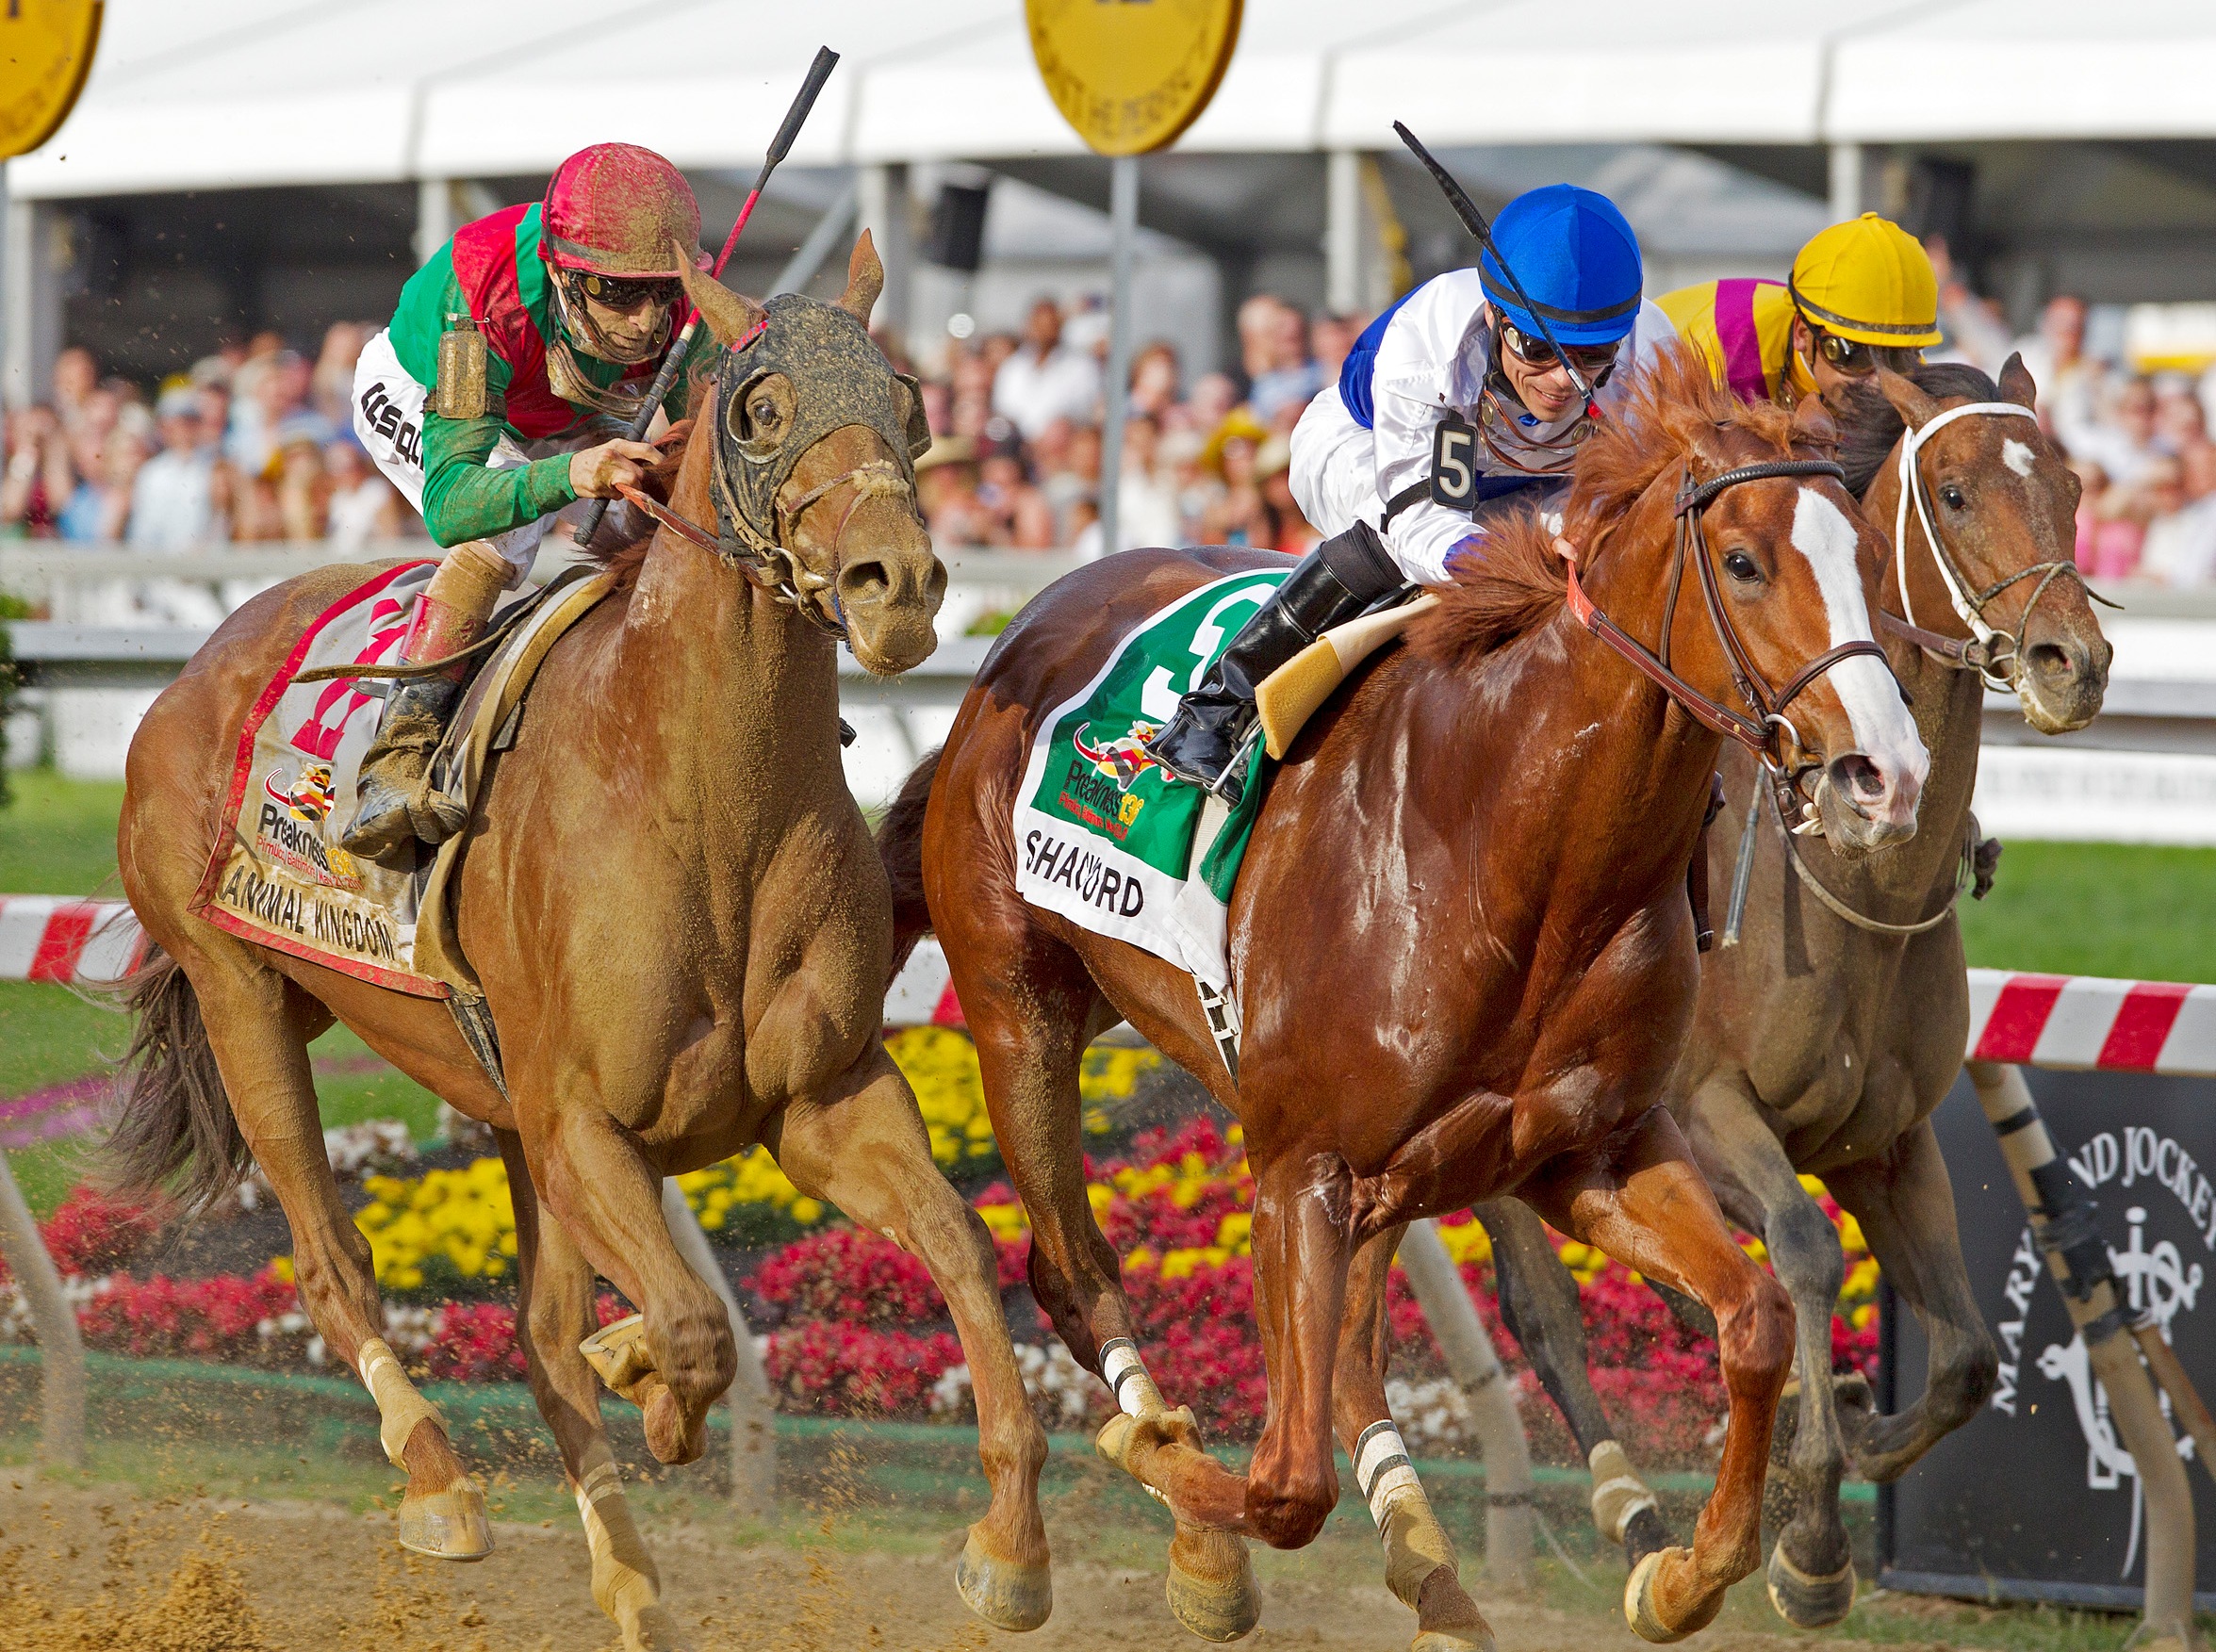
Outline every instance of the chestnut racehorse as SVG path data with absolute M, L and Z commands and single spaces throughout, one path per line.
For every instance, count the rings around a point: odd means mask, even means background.
M 1761 749 L 1843 851 L 1869 850 L 1910 836 L 1927 760 L 1911 719 L 1869 637 L 1882 548 L 1823 457 L 1830 420 L 1739 404 L 1691 357 L 1671 353 L 1578 458 L 1564 534 L 1590 553 L 1581 577 L 1531 520 L 1502 529 L 1427 615 L 1310 723 L 1273 775 L 1229 912 L 1230 959 L 1244 1039 L 1236 1082 L 1218 1055 L 1189 976 L 1164 960 L 1026 904 L 1016 895 L 1015 791 L 1041 722 L 1086 685 L 1124 634 L 1189 590 L 1269 559 L 1241 551 L 1134 551 L 1069 575 L 1026 607 L 988 657 L 942 752 L 912 776 L 879 833 L 895 890 L 898 945 L 936 928 L 977 1046 L 994 1133 L 1032 1222 L 1031 1288 L 1076 1358 L 1109 1380 L 1123 1408 L 1099 1445 L 1172 1508 L 1171 1604 L 1197 1633 L 1229 1640 L 1256 1620 L 1243 1537 L 1305 1546 L 1337 1501 L 1334 1425 L 1386 1538 L 1387 1583 L 1419 1614 L 1418 1652 L 1486 1646 L 1491 1638 L 1393 1432 L 1374 1362 L 1340 1343 L 1363 1335 L 1405 1222 L 1511 1193 L 1568 1232 L 1705 1302 L 1718 1319 L 1731 1431 L 1694 1546 L 1655 1557 L 1626 1592 L 1633 1627 L 1658 1641 L 1701 1627 L 1759 1559 L 1760 1497 L 1772 1416 L 1793 1353 L 1786 1293 L 1740 1251 L 1659 1097 L 1691 1014 L 1699 970 L 1685 880 L 1724 728 Z M 1089 1039 L 1122 1018 L 1190 1071 L 1242 1121 L 1256 1188 L 1251 1251 L 1272 1400 L 1249 1476 L 1232 1475 L 1202 1450 L 1189 1410 L 1170 1411 L 1141 1361 L 1117 1261 L 1086 1201 L 1077 1062 Z
M 1755 804 L 1753 859 L 1743 941 L 1706 958 L 1693 1027 L 1666 1101 L 1726 1212 L 1760 1236 L 1799 1315 L 1797 1427 L 1771 1494 L 1781 1525 L 1767 1578 L 1777 1610 L 1803 1628 L 1837 1623 L 1852 1604 L 1856 1582 L 1837 1495 L 1847 1460 L 1868 1480 L 1890 1481 L 1981 1406 L 1994 1382 L 1998 1355 L 1977 1306 L 1961 1249 L 1950 1185 L 1929 1118 L 1960 1072 L 1970 1014 L 1956 903 L 1962 888 L 1988 677 L 2015 692 L 2031 727 L 2050 735 L 2084 727 L 2100 710 L 2110 655 L 2073 559 L 2079 482 L 2034 418 L 2035 384 L 2015 357 L 1996 383 L 1963 364 L 1931 364 L 1832 396 L 1845 466 L 1873 522 L 1902 534 L 1885 566 L 1880 630 L 1932 761 L 1914 844 L 1850 866 L 1816 844 L 1785 841 L 1765 803 Z M 1478 1210 L 1493 1240 L 1504 1317 L 1587 1454 L 1613 1464 L 1614 1432 L 1590 1384 L 1575 1287 L 1534 1216 L 1504 1200 Z M 1813 1173 L 1856 1219 L 1898 1298 L 1923 1323 L 1929 1353 L 1924 1394 L 1901 1415 L 1872 1417 L 1859 1375 L 1834 1390 L 1830 1324 L 1845 1265 L 1836 1231 L 1798 1178 Z M 1641 1488 L 1596 1466 L 1596 1511 L 1633 1564 L 1669 1540 L 1656 1510 L 1630 1515 Z M 1750 763 L 1726 761 L 1729 820 L 1744 822 L 1759 778 Z M 1727 888 L 1740 849 L 1738 832 L 1715 832 L 1711 850 L 1712 888 Z M 1910 466 L 1924 499 L 1903 511 L 1902 446 L 1915 436 Z
M 628 1511 L 599 1416 L 599 1382 L 579 1346 L 593 1332 L 596 1271 L 644 1311 L 619 1380 L 662 1462 L 691 1462 L 704 1449 L 706 1410 L 732 1381 L 736 1357 L 721 1300 L 675 1249 L 659 1200 L 663 1178 L 765 1144 L 796 1185 L 923 1258 L 947 1298 L 975 1382 L 993 1503 L 973 1532 L 959 1573 L 965 1597 L 1000 1627 L 1030 1627 L 1046 1606 L 1001 1585 L 1035 1576 L 1046 1550 L 1034 1489 L 1046 1441 L 1030 1413 L 1002 1313 L 989 1232 L 935 1168 L 916 1102 L 879 1038 L 892 919 L 884 872 L 841 772 L 834 626 L 871 670 L 900 672 L 929 654 L 945 579 L 916 510 L 906 435 L 917 409 L 864 331 L 883 276 L 864 236 L 838 306 L 790 296 L 763 308 L 691 275 L 687 286 L 725 351 L 669 491 L 670 526 L 624 557 L 625 582 L 558 641 L 540 670 L 517 738 L 479 793 L 458 890 L 457 931 L 501 1032 L 505 1096 L 488 1081 L 443 1006 L 234 938 L 189 909 L 208 860 L 243 717 L 311 619 L 371 570 L 321 569 L 262 595 L 230 617 L 148 713 L 131 747 L 119 855 L 128 898 L 161 954 L 137 982 L 137 1063 L 115 1136 L 123 1182 L 174 1186 L 204 1204 L 258 1160 L 293 1230 L 301 1300 L 330 1348 L 377 1397 L 386 1451 L 408 1474 L 402 1541 L 423 1552 L 472 1560 L 490 1547 L 483 1499 L 441 1426 L 386 1347 L 369 1246 L 349 1218 L 323 1151 L 306 1043 L 338 1018 L 399 1069 L 496 1133 L 516 1206 L 521 1342 L 535 1399 L 557 1441 L 593 1550 L 593 1595 L 634 1651 L 683 1644 Z M 765 512 L 754 555 L 717 553 L 718 499 L 755 498 Z

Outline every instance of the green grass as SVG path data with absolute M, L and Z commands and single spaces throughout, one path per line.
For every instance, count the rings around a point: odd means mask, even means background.
M 98 891 L 120 898 L 120 890 L 114 886 L 116 834 L 123 793 L 122 783 L 67 779 L 50 770 L 35 769 L 11 774 L 12 805 L 0 811 L 0 893 L 87 896 Z
M 1972 964 L 2025 970 L 2191 982 L 2216 982 L 2216 849 L 2016 841 L 2008 842 L 1992 892 L 1982 904 L 1965 898 L 1961 906 L 1965 948 Z

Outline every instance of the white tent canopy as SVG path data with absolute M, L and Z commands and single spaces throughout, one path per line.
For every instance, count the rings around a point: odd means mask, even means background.
M 543 173 L 582 142 L 616 137 L 650 144 L 688 168 L 752 170 L 817 44 L 845 55 L 792 158 L 799 165 L 1055 155 L 1079 151 L 1033 71 L 1017 0 L 820 0 L 802 8 L 754 0 L 108 0 L 102 52 L 81 104 L 54 141 L 8 169 L 14 193 L 45 198 L 304 183 L 367 183 Z M 2216 137 L 2216 6 L 2196 0 L 1594 0 L 1568 9 L 1556 0 L 1247 0 L 1240 47 L 1214 104 L 1181 141 L 1187 151 L 1239 153 L 1388 148 L 1396 117 L 1437 146 L 1534 142 L 1786 143 Z

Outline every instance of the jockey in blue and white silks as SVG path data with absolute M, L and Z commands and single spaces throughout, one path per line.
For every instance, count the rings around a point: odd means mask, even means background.
M 1481 554 L 1486 519 L 1507 510 L 1551 505 L 1566 490 L 1568 466 L 1594 417 L 1554 348 L 1558 344 L 1592 388 L 1600 414 L 1626 397 L 1631 375 L 1675 334 L 1666 315 L 1644 297 L 1641 258 L 1632 227 L 1603 195 L 1560 184 L 1525 193 L 1502 208 L 1478 268 L 1445 272 L 1408 293 L 1369 325 L 1347 357 L 1338 383 L 1318 393 L 1293 433 L 1289 485 L 1305 517 L 1327 536 L 1253 617 L 1147 749 L 1174 775 L 1235 799 L 1242 793 L 1258 683 L 1318 635 L 1387 597 L 1407 581 L 1441 582 L 1455 558 Z M 1523 299 L 1501 268 L 1502 258 L 1522 285 Z

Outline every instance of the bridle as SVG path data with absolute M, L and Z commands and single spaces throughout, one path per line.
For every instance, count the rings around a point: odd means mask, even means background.
M 1814 681 L 1845 660 L 1866 655 L 1886 662 L 1884 649 L 1873 640 L 1854 640 L 1836 645 L 1804 664 L 1780 690 L 1770 690 L 1731 621 L 1700 524 L 1705 507 L 1726 490 L 1745 483 L 1786 477 L 1823 476 L 1844 483 L 1845 470 L 1831 460 L 1775 460 L 1739 467 L 1697 483 L 1687 466 L 1675 500 L 1676 546 L 1658 652 L 1647 648 L 1592 603 L 1580 583 L 1576 558 L 1557 540 L 1568 565 L 1568 606 L 1578 623 L 1633 664 L 1701 724 L 1747 748 L 1771 776 L 1781 801 L 1814 762 L 1789 766 L 1783 738 L 1789 735 L 1794 754 L 1807 750 L 1784 712 Z M 1703 602 L 1747 712 L 1738 712 L 1706 695 L 1675 672 L 1668 660 L 1678 594 L 1688 559 L 1697 566 Z
M 1941 412 L 1918 428 L 1905 428 L 1899 450 L 1900 498 L 1897 504 L 1895 538 L 1896 578 L 1904 613 L 1900 619 L 1879 611 L 1888 629 L 1958 669 L 1975 669 L 1992 688 L 2017 693 L 2023 667 L 2021 646 L 2033 611 L 2051 584 L 2064 574 L 2076 581 L 2091 599 L 2101 600 L 2088 587 L 2075 560 L 2056 560 L 2031 564 L 1975 592 L 1936 530 L 1917 456 L 1925 443 L 1949 423 L 1968 416 L 2036 418 L 2033 411 L 2014 402 L 1990 401 L 1962 404 Z M 1906 565 L 1908 514 L 1912 501 L 1925 539 L 1957 614 L 1974 635 L 1966 644 L 1920 628 L 1914 615 Z M 2036 575 L 2039 581 L 2018 615 L 2014 633 L 1992 626 L 1984 617 L 1984 607 L 2001 593 Z
M 633 486 L 619 487 L 623 498 L 687 542 L 712 553 L 821 630 L 842 642 L 849 640 L 834 587 L 836 576 L 818 573 L 803 565 L 789 548 L 752 531 L 730 504 L 723 445 L 718 441 L 711 451 L 712 486 L 718 508 L 718 526 L 733 531 L 716 534 Z M 806 510 L 839 488 L 852 486 L 853 493 L 831 538 L 834 546 L 842 539 L 853 511 L 868 498 L 907 494 L 907 483 L 895 464 L 872 459 L 837 474 L 788 505 L 780 501 L 777 508 L 779 536 L 788 534 Z M 825 613 L 821 601 L 827 594 L 831 612 Z

